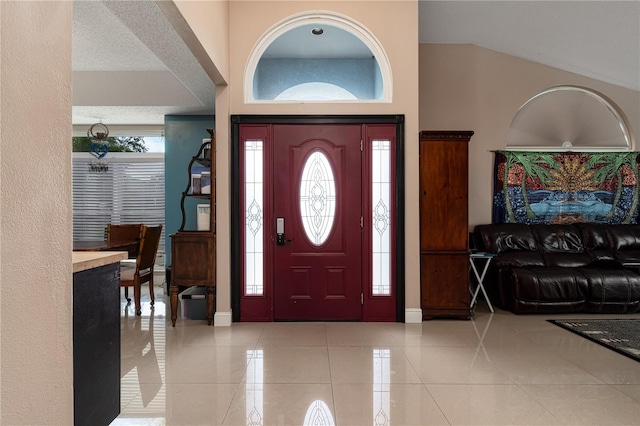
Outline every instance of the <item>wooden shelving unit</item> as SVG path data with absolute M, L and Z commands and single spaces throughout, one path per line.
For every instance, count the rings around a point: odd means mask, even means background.
M 172 263 L 171 267 L 170 300 L 172 325 L 175 326 L 177 318 L 178 294 L 179 287 L 204 286 L 206 290 L 207 320 L 209 325 L 213 325 L 213 317 L 215 305 L 216 285 L 216 219 L 215 166 L 216 162 L 215 153 L 215 132 L 211 129 L 207 129 L 211 136 L 211 141 L 203 143 L 188 165 L 188 180 L 186 188 L 182 194 L 181 201 L 182 222 L 178 231 L 171 236 L 171 253 Z M 209 229 L 205 231 L 191 230 L 185 230 L 186 216 L 185 201 L 190 198 L 196 198 L 209 201 L 210 207 L 210 220 Z M 209 167 L 211 172 L 211 194 L 193 193 L 191 179 L 193 168 L 197 165 Z

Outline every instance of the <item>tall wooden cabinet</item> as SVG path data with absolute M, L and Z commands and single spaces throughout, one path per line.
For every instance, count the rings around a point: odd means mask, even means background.
M 177 319 L 178 293 L 179 286 L 202 286 L 206 287 L 207 320 L 209 325 L 213 324 L 216 288 L 216 226 L 215 215 L 216 203 L 215 167 L 216 161 L 215 152 L 215 132 L 211 129 L 207 129 L 211 135 L 211 142 L 204 142 L 197 153 L 188 164 L 188 179 L 186 188 L 182 195 L 181 201 L 182 221 L 181 227 L 175 234 L 171 235 L 171 266 L 170 299 L 172 324 L 174 327 Z M 186 216 L 185 202 L 192 197 L 210 205 L 209 230 L 185 230 Z M 196 185 L 192 186 L 194 170 L 198 166 L 210 169 L 210 193 L 205 193 Z
M 473 131 L 421 131 L 420 136 L 420 234 L 421 256 L 421 306 L 424 320 L 440 317 L 471 318 L 473 312 L 470 306 L 469 279 L 468 218 L 468 145 Z

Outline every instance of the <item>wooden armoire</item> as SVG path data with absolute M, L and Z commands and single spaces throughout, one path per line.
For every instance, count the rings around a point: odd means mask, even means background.
M 419 161 L 420 191 L 421 304 L 423 320 L 444 317 L 470 319 L 473 314 L 470 304 L 469 278 L 468 215 L 468 144 L 474 131 L 421 131 L 420 136 L 420 157 Z

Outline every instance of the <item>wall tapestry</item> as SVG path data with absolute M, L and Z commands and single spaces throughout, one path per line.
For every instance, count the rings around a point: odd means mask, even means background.
M 626 223 L 636 223 L 639 198 L 639 152 L 564 152 L 560 153 L 544 152 L 495 151 L 494 180 L 493 223 L 565 223 L 588 222 L 613 224 Z

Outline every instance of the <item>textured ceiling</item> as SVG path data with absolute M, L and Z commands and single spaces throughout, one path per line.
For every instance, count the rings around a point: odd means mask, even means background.
M 73 125 L 84 125 L 102 121 L 106 124 L 139 125 L 163 125 L 165 114 L 214 114 L 215 86 L 155 1 L 138 1 L 74 1 L 73 56 Z M 640 1 L 420 1 L 420 43 L 466 43 L 473 44 L 636 90 L 640 90 Z M 349 45 L 333 40 L 334 49 Z M 300 34 L 293 34 L 294 45 L 299 41 Z M 308 55 L 308 49 L 302 49 L 301 55 Z
M 123 124 L 164 125 L 164 114 L 214 114 L 215 86 L 186 44 L 179 36 L 155 1 L 74 1 L 73 16 L 73 125 L 90 124 L 101 121 L 107 124 Z

